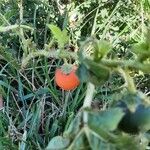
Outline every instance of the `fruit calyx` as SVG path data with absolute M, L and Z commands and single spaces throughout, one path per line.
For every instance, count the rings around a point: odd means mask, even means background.
M 61 69 L 63 73 L 67 75 L 67 74 L 71 74 L 69 73 L 73 70 L 74 66 L 72 64 L 68 64 L 64 63 L 66 64 L 62 65 Z

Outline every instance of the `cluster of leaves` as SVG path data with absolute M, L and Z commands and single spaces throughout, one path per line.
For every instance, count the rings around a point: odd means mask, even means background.
M 113 101 L 113 105 L 105 111 L 99 110 L 83 110 L 74 120 L 70 125 L 62 137 L 58 136 L 54 137 L 49 143 L 47 149 L 69 149 L 67 150 L 76 149 L 91 149 L 93 150 L 101 148 L 106 149 L 140 149 L 146 149 L 149 142 L 149 138 L 147 138 L 148 131 L 150 130 L 150 106 L 149 99 L 143 94 L 130 87 L 132 84 L 130 85 L 130 76 L 127 76 L 129 79 L 125 79 L 127 83 L 127 90 L 121 97 L 117 102 Z M 102 63 L 105 57 L 109 51 L 110 45 L 105 41 L 100 41 L 91 39 L 91 40 L 87 40 L 84 44 L 86 45 L 89 41 L 92 41 L 93 45 L 94 51 L 93 55 L 91 57 L 84 55 L 83 46 L 81 46 L 81 50 L 79 52 L 79 60 L 80 64 L 77 73 L 79 77 L 81 82 L 90 82 L 98 86 L 106 82 L 109 78 L 110 72 L 110 68 L 117 70 L 117 68 L 122 67 L 124 68 L 123 63 L 121 67 L 117 63 L 110 66 L 105 65 Z M 149 47 L 145 47 L 145 45 L 149 45 L 148 36 L 143 44 L 137 44 L 139 45 L 138 49 L 142 49 L 147 52 L 147 56 L 142 62 L 149 60 Z M 140 53 L 136 52 L 138 59 L 133 61 L 137 63 L 141 62 L 141 57 Z M 84 113 L 88 113 L 88 120 L 85 125 L 84 118 Z M 150 67 L 148 62 L 148 65 L 145 71 L 149 72 Z M 130 134 L 122 135 L 122 131 Z M 134 65 L 132 69 L 126 66 L 126 68 L 133 70 Z M 124 76 L 125 71 L 122 75 L 126 78 L 126 75 Z M 147 64 L 143 64 L 143 66 Z
M 144 149 L 146 148 L 147 142 L 140 144 L 139 143 L 140 139 L 141 140 L 139 136 L 134 137 L 130 135 L 123 135 L 119 132 L 115 135 L 111 132 L 116 129 L 119 122 L 123 115 L 122 109 L 118 108 L 113 108 L 108 110 L 99 112 L 97 111 L 93 112 L 89 111 L 89 118 L 88 123 L 86 126 L 82 126 L 82 121 L 81 114 L 78 114 L 78 115 L 71 124 L 68 129 L 64 134 L 64 137 L 58 136 L 57 136 L 52 139 L 47 147 L 47 150 L 54 149 L 69 149 L 67 150 L 76 149 L 90 149 L 94 150 L 103 149 L 112 149 L 116 150 L 121 149 L 125 150 L 128 149 L 135 149 L 139 150 Z

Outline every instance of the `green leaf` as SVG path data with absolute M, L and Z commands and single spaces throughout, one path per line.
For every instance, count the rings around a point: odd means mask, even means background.
M 110 73 L 109 69 L 103 65 L 102 65 L 99 63 L 94 62 L 94 61 L 87 58 L 85 58 L 84 61 L 85 66 L 86 66 L 89 71 L 91 76 L 89 78 L 90 81 L 95 84 L 99 84 L 99 85 L 104 83 L 109 79 Z
M 132 50 L 138 57 L 140 61 L 143 61 L 150 57 L 150 47 L 149 43 L 141 42 L 142 43 L 135 44 L 132 49 Z
M 123 134 L 117 135 L 112 134 L 114 133 L 109 132 L 105 129 L 101 128 L 91 128 L 91 129 L 87 135 L 90 145 L 93 149 L 94 150 L 105 149 L 112 150 L 116 150 L 120 149 L 122 150 L 133 149 L 140 150 L 145 148 L 145 146 L 142 142 L 142 144 L 139 142 L 140 138 L 138 136 L 136 137 L 129 135 L 121 135 Z M 87 134 L 87 131 L 86 132 Z
M 138 129 L 136 125 L 134 124 L 133 124 L 131 116 L 132 116 L 132 114 L 127 105 L 125 102 L 120 100 L 117 104 L 116 106 L 120 108 L 124 111 L 125 115 L 123 117 L 120 121 L 118 125 L 118 128 L 122 131 L 126 132 L 127 133 L 137 134 L 138 133 Z
M 146 107 L 143 105 L 139 105 L 136 109 L 135 113 L 132 115 L 132 120 L 134 124 L 136 124 L 141 131 L 146 131 L 150 130 L 150 107 Z
M 46 149 L 47 150 L 65 150 L 65 148 L 69 145 L 70 141 L 70 140 L 61 136 L 57 136 L 53 138 L 52 139 L 49 143 Z
M 149 44 L 148 44 L 144 42 L 142 42 L 135 44 L 133 47 L 133 52 L 138 55 L 139 54 L 143 54 L 143 55 L 147 54 L 147 53 L 149 49 Z
M 69 40 L 69 36 L 67 34 L 67 30 L 65 28 L 62 32 L 62 35 L 64 39 L 62 40 L 64 40 L 64 44 L 66 44 Z
M 108 80 L 110 73 L 109 68 L 103 65 L 98 62 L 98 63 L 93 60 L 86 57 L 86 53 L 85 55 L 84 52 L 82 48 L 81 48 L 79 52 L 78 51 L 78 56 L 80 63 L 78 71 L 77 69 L 77 74 L 79 77 L 81 81 L 81 82 L 85 82 L 89 81 L 96 85 L 98 85 L 102 84 L 106 81 Z M 100 49 L 98 48 L 97 48 L 98 50 Z
M 59 126 L 59 122 L 56 118 L 52 124 L 51 129 L 49 131 L 49 126 L 51 123 L 49 118 L 47 121 L 48 126 L 47 124 L 47 132 L 49 133 L 50 131 L 50 138 L 54 137 L 56 134 L 58 130 Z M 50 117 L 50 116 L 49 115 L 49 117 Z
M 107 41 L 103 40 L 99 41 L 97 39 L 94 43 L 94 61 L 98 62 L 99 61 L 106 55 L 107 55 L 107 54 L 110 50 L 111 46 L 110 45 Z
M 59 30 L 61 29 L 56 26 L 57 25 L 48 24 L 47 26 L 49 27 L 55 39 L 57 40 L 59 47 L 62 47 L 60 48 L 64 47 L 64 45 L 68 43 L 69 39 L 68 34 L 67 36 L 67 31 L 65 28 L 63 31 Z
M 86 133 L 91 149 L 94 150 L 102 150 L 100 149 L 105 150 L 116 150 L 115 147 L 115 145 L 112 145 L 109 141 L 109 143 L 104 141 L 99 138 L 97 138 L 99 137 L 94 135 L 98 134 L 93 131 L 88 131 L 88 130 L 87 128 Z
M 120 122 L 118 126 L 120 130 L 121 130 L 127 133 L 137 134 L 138 133 L 141 131 L 143 132 L 144 130 L 144 132 L 150 130 L 150 107 L 138 102 L 137 100 L 137 104 L 138 105 L 134 106 L 134 111 L 130 110 L 128 106 L 124 101 L 120 101 L 118 104 L 118 108 L 119 107 L 123 109 L 125 114 L 121 121 Z
M 88 124 L 90 127 L 99 128 L 106 129 L 108 131 L 112 131 L 116 129 L 118 125 L 118 124 L 123 116 L 124 114 L 121 108 L 113 108 L 111 109 L 105 110 L 105 111 L 89 112 L 89 117 Z
M 138 136 L 136 137 L 129 135 L 125 134 L 127 135 L 123 134 L 125 135 L 120 134 L 122 135 L 118 135 L 116 139 L 114 140 L 114 144 L 115 144 L 117 149 L 122 150 L 143 150 L 147 147 L 145 145 L 141 145 L 143 144 L 139 142 L 140 140 L 140 138 Z
M 149 105 L 147 103 L 146 97 L 142 92 L 130 93 L 127 91 L 122 98 L 122 101 L 126 104 L 128 108 L 131 112 L 135 112 L 136 107 L 141 104 L 145 105 Z
M 72 150 L 91 150 L 91 148 L 90 147 L 87 139 L 85 133 L 82 133 L 78 138 L 74 137 L 76 138 L 75 142 L 74 140 L 72 144 L 73 145 Z
M 77 70 L 77 72 L 76 72 L 80 80 L 80 82 L 87 82 L 89 78 L 89 72 L 85 65 L 83 63 L 81 64 L 80 64 Z
M 150 39 L 150 30 L 147 30 L 147 32 L 145 36 L 145 40 L 133 45 L 132 50 L 138 57 L 139 61 L 143 61 L 147 59 L 148 58 L 150 58 L 150 41 L 149 43 Z

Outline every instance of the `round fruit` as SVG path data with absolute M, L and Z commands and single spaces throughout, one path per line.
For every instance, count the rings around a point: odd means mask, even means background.
M 80 83 L 80 82 L 75 72 L 76 72 L 77 68 L 78 67 L 73 66 L 70 71 L 66 73 L 66 72 L 62 70 L 64 69 L 56 69 L 55 74 L 55 81 L 58 86 L 64 90 L 72 90 L 76 88 Z

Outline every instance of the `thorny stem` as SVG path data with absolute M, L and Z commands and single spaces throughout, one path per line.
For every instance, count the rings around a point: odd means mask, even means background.
M 108 60 L 104 59 L 101 61 L 101 65 L 102 64 L 110 68 L 114 68 L 119 67 L 124 68 L 135 69 L 140 70 L 146 73 L 149 73 L 150 71 L 150 64 L 148 63 L 146 63 L 144 64 L 134 60 Z
M 25 25 L 22 25 L 23 19 L 23 11 L 22 0 L 21 0 L 18 5 L 18 6 L 20 9 L 20 23 L 19 25 L 15 24 L 16 25 L 11 25 L 5 17 L 5 16 L 0 13 L 0 18 L 9 26 L 3 27 L 1 27 L 0 32 L 6 32 L 10 30 L 14 30 L 13 29 L 15 30 L 17 34 L 20 38 L 22 42 L 22 47 L 24 51 L 24 54 L 27 55 L 27 45 L 26 40 L 24 36 L 23 28 L 31 30 L 34 30 L 30 27 Z M 17 28 L 20 28 L 19 33 L 17 29 Z
M 11 25 L 3 27 L 1 25 L 0 30 L 0 32 L 7 32 L 11 30 L 14 30 L 20 28 L 21 29 L 22 28 L 27 29 L 32 31 L 34 29 L 28 26 L 24 25 L 13 24 L 15 25 Z
M 27 67 L 26 66 L 31 59 L 36 57 L 41 56 L 48 57 L 49 58 L 50 57 L 58 59 L 56 58 L 63 58 L 61 59 L 66 58 L 71 58 L 69 57 L 76 59 L 77 59 L 77 54 L 73 53 L 74 52 L 63 51 L 63 52 L 58 50 L 56 51 L 49 51 L 51 52 L 44 50 L 40 50 L 36 52 L 31 52 L 27 57 L 22 60 L 22 63 L 21 68 Z
M 120 72 L 124 79 L 126 84 L 129 91 L 130 92 L 134 94 L 135 92 L 136 94 L 136 88 L 134 82 L 132 78 L 129 74 L 129 70 L 126 69 L 124 70 L 120 68 L 118 68 L 119 73 Z
M 86 108 L 90 108 L 91 106 L 91 102 L 92 104 L 93 97 L 95 90 L 95 86 L 91 83 L 89 82 L 87 86 L 87 88 L 86 95 L 84 100 L 83 109 Z M 85 126 L 88 122 L 88 112 L 85 110 L 83 113 L 83 119 Z
M 100 63 L 103 65 L 107 66 L 105 67 L 114 68 L 119 67 L 124 68 L 135 69 L 143 71 L 145 73 L 150 73 L 150 63 L 144 63 L 144 64 L 138 61 L 132 60 L 114 60 L 102 59 Z M 22 68 L 26 67 L 26 66 L 30 60 L 36 57 L 40 56 L 56 58 L 72 58 L 76 60 L 78 59 L 78 57 L 76 53 L 74 52 L 64 51 L 66 50 L 60 51 L 58 50 L 56 51 L 39 50 L 35 52 L 31 52 L 28 56 L 27 54 L 27 57 L 23 58 L 22 63 Z

